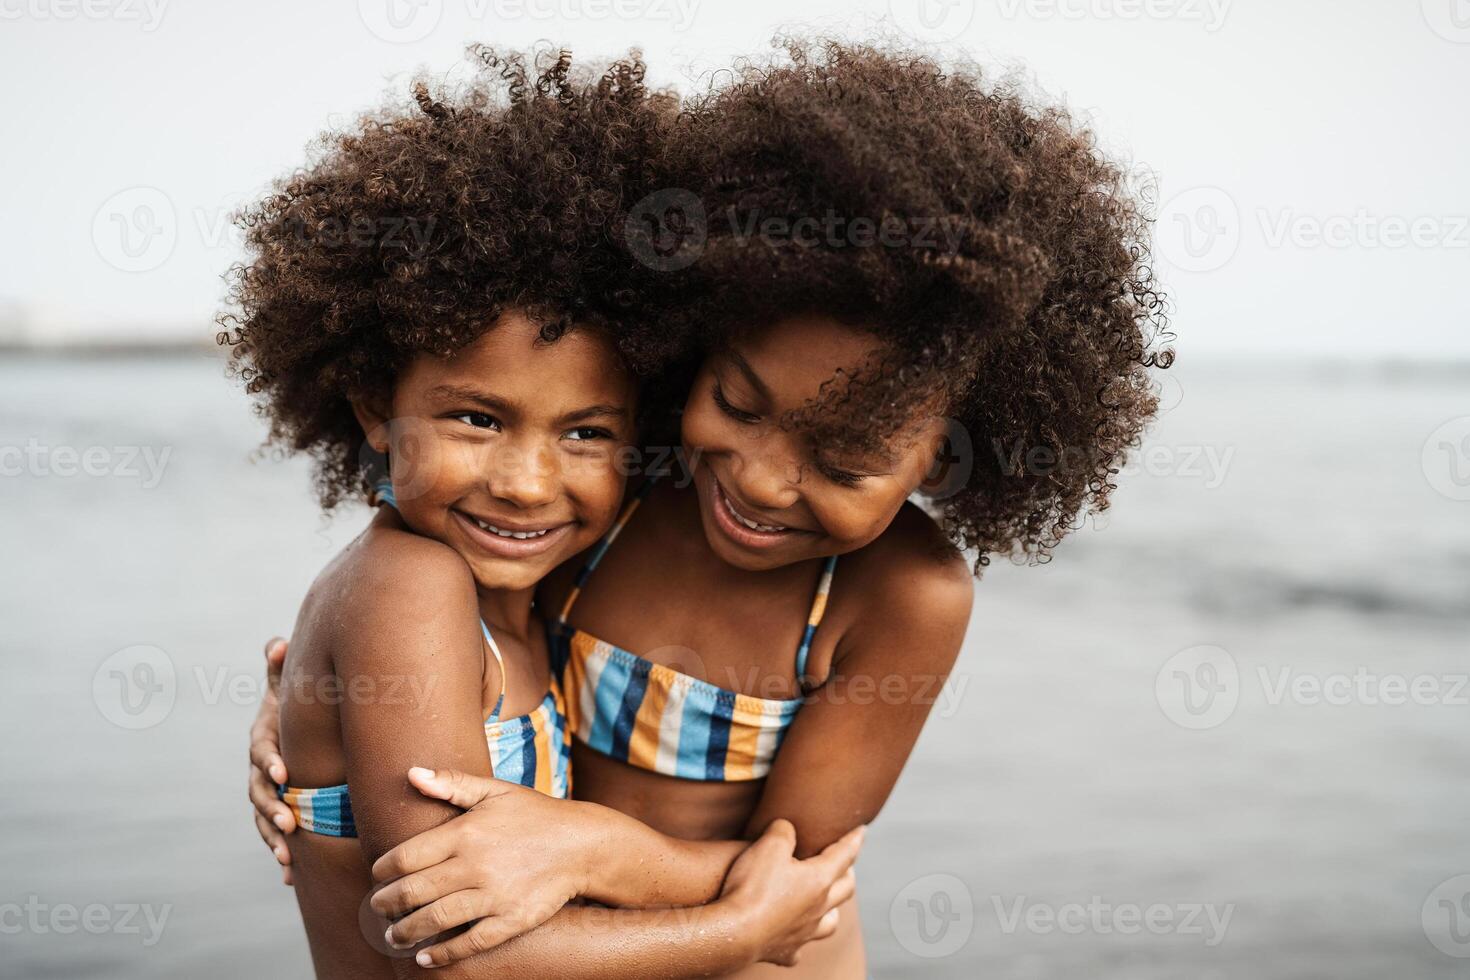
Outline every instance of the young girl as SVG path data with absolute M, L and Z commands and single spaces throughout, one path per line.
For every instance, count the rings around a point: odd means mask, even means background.
M 393 976 L 392 952 L 415 943 L 362 925 L 373 859 L 457 811 L 414 792 L 405 778 L 419 760 L 486 777 L 542 821 L 571 835 L 592 805 L 563 802 L 571 785 L 565 704 L 532 595 L 542 576 L 600 539 L 617 516 L 625 485 L 621 454 L 635 444 L 636 371 L 656 368 L 676 334 L 637 315 L 628 291 L 637 274 L 610 235 L 646 169 L 650 141 L 668 114 L 669 101 L 644 90 L 640 63 L 624 61 L 590 84 L 573 81 L 567 54 L 533 78 L 521 61 L 477 53 L 509 97 L 483 81 L 457 97 L 416 87 L 417 108 L 368 117 L 354 133 L 327 138 L 325 155 L 244 216 L 254 260 L 237 275 L 228 342 L 278 441 L 316 457 L 323 504 L 360 494 L 375 470 L 380 509 L 370 526 L 318 576 L 303 605 L 281 683 L 281 735 L 292 778 L 280 795 L 308 836 L 295 846 L 297 893 L 318 976 Z M 644 943 L 604 957 L 611 968 L 634 975 L 676 954 L 696 971 L 725 971 L 762 959 L 785 960 L 806 940 L 832 932 L 861 834 L 853 834 L 816 861 L 795 861 L 790 826 L 778 825 L 756 845 L 685 845 L 611 812 L 594 820 L 619 832 L 620 853 L 595 868 L 506 859 L 479 895 L 496 903 L 497 921 L 470 940 L 494 942 L 536 925 L 577 897 L 625 907 L 680 906 L 682 914 L 622 912 L 616 922 L 640 930 Z M 669 860 L 698 874 L 667 874 Z
M 799 854 L 811 854 L 878 814 L 961 645 L 972 597 L 964 549 L 980 570 L 993 552 L 1044 558 L 1085 510 L 1106 507 L 1113 473 L 1156 408 L 1148 369 L 1170 358 L 1152 348 L 1165 322 L 1148 266 L 1146 217 L 1120 170 L 1097 155 L 1089 133 L 966 70 L 947 71 L 925 57 L 859 46 L 791 44 L 785 63 L 748 65 L 694 104 L 668 138 L 668 182 L 698 199 L 692 236 L 661 265 L 687 269 L 670 280 L 668 323 L 688 322 L 703 332 L 708 351 L 686 403 L 681 430 L 694 485 L 646 482 L 609 536 L 588 557 L 558 569 L 542 587 L 545 608 L 559 610 L 556 648 L 567 699 L 579 798 L 604 803 L 678 838 L 748 837 L 781 817 L 795 824 Z M 472 812 L 388 854 L 374 870 L 381 880 L 405 875 L 375 896 L 375 906 L 393 915 L 454 900 L 465 917 L 484 914 L 472 891 L 482 864 L 539 835 L 513 801 L 485 798 L 485 783 L 454 772 L 414 782 Z M 807 947 L 797 973 L 814 977 L 863 977 L 865 965 L 856 915 L 847 906 L 834 939 Z M 267 706 L 251 754 L 274 766 Z M 556 918 L 507 946 L 528 949 L 556 931 Z M 928 513 L 907 501 L 929 490 Z

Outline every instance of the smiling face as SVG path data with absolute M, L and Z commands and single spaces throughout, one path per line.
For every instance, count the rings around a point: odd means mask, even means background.
M 945 425 L 941 418 L 918 417 L 886 443 L 882 451 L 856 455 L 836 452 L 802 429 L 781 426 L 781 417 L 822 397 L 822 386 L 843 373 L 851 376 L 884 354 L 878 337 L 822 316 L 801 316 L 746 334 L 707 358 L 696 379 L 683 415 L 683 443 L 692 460 L 704 531 L 714 552 L 730 564 L 750 570 L 770 569 L 806 559 L 854 551 L 872 542 L 886 529 L 907 498 L 921 485 L 942 443 Z
M 636 388 L 609 341 L 594 331 L 577 329 L 551 343 L 539 342 L 537 325 L 520 313 L 507 313 L 486 333 L 449 359 L 421 356 L 398 376 L 386 415 L 362 404 L 356 410 L 372 448 L 388 454 L 397 509 L 412 530 L 451 546 L 465 559 L 482 589 L 521 589 L 533 586 L 563 560 L 593 544 L 615 520 L 625 484 L 616 459 L 632 439 Z

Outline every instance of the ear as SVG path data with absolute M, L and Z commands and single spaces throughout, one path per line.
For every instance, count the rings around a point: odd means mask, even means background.
M 379 454 L 387 455 L 390 445 L 387 408 L 380 404 L 377 398 L 358 398 L 351 401 L 353 412 L 364 434 L 366 443 Z

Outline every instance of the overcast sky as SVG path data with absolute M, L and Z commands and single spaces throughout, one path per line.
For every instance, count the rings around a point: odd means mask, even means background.
M 304 148 L 321 129 L 341 125 L 425 68 L 439 73 L 458 66 L 468 41 L 520 47 L 547 38 L 588 58 L 642 46 L 657 81 L 681 86 L 742 54 L 762 52 L 777 29 L 824 28 L 857 37 L 881 29 L 904 32 L 996 66 L 1022 67 L 1043 91 L 1091 117 L 1110 149 L 1159 173 L 1161 266 L 1175 303 L 1180 347 L 1208 352 L 1316 351 L 1343 355 L 1470 356 L 1470 0 L 743 0 L 251 0 L 0 0 L 0 129 L 5 139 L 0 197 L 0 325 L 25 320 L 36 336 L 57 337 L 102 330 L 207 334 L 224 292 L 220 274 L 241 252 L 226 215 L 304 159 Z

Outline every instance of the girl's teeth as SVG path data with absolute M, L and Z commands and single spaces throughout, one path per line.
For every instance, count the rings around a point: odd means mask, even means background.
M 738 521 L 750 529 L 767 533 L 772 533 L 787 530 L 782 526 L 764 525 L 746 518 L 735 510 L 733 505 L 726 496 L 724 500 L 727 511 Z
M 549 528 L 530 532 L 515 532 L 503 530 L 477 518 L 473 518 L 477 525 L 483 529 L 499 536 L 523 540 L 543 536 L 548 533 Z

